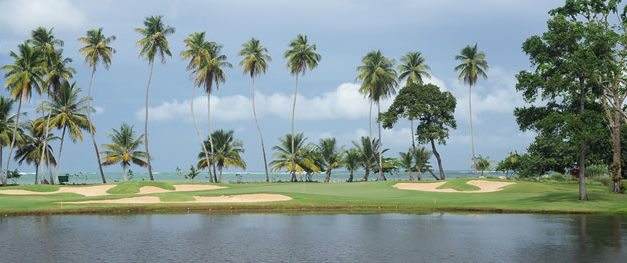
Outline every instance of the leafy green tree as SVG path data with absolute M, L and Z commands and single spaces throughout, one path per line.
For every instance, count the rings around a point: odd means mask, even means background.
M 399 152 L 398 165 L 402 168 L 404 172 L 407 172 L 409 181 L 413 181 L 414 179 L 413 174 L 414 168 L 415 170 L 414 162 L 414 158 L 413 153 L 411 148 L 406 152 Z
M 102 152 L 103 156 L 102 164 L 106 166 L 110 165 L 119 164 L 122 166 L 124 173 L 124 180 L 128 182 L 128 175 L 129 167 L 133 164 L 137 165 L 141 167 L 145 167 L 148 165 L 147 161 L 148 155 L 146 152 L 138 150 L 142 143 L 143 135 L 136 137 L 133 127 L 123 123 L 119 130 L 113 129 L 113 133 L 109 136 L 112 142 L 112 143 L 102 145 L 106 149 Z
M 506 177 L 507 175 L 508 177 L 511 172 L 513 174 L 520 169 L 520 160 L 521 156 L 516 152 L 510 152 L 504 159 L 497 164 L 496 170 L 499 171 L 505 172 Z
M 397 79 L 397 73 L 394 68 L 394 61 L 387 58 L 382 54 L 380 50 L 372 51 L 362 58 L 362 65 L 357 67 L 358 74 L 357 79 L 362 81 L 360 92 L 364 94 L 370 99 L 371 103 L 376 103 L 378 115 L 377 121 L 378 125 L 378 137 L 379 143 L 382 143 L 381 134 L 381 126 L 380 117 L 381 113 L 380 106 L 380 101 L 395 94 L 396 93 Z M 383 155 L 381 151 L 378 152 L 379 159 L 378 161 L 379 179 L 386 180 L 382 168 L 383 160 Z M 369 115 L 369 125 L 372 120 Z M 371 131 L 371 124 L 368 129 Z M 382 150 L 381 146 L 378 150 Z
M 348 171 L 349 172 L 349 176 L 347 180 L 347 182 L 353 182 L 354 175 L 354 171 L 358 169 L 361 165 L 362 160 L 361 159 L 361 155 L 358 148 L 354 147 L 356 148 L 351 148 L 345 151 L 344 154 L 344 158 L 342 164 Z
M 291 137 L 293 141 L 296 138 L 295 133 L 295 114 L 296 102 L 298 91 L 298 78 L 300 74 L 304 76 L 307 70 L 312 70 L 317 67 L 321 58 L 321 54 L 317 53 L 315 44 L 310 44 L 306 35 L 299 34 L 296 38 L 290 41 L 288 50 L 284 53 L 284 57 L 288 60 L 287 65 L 291 74 L 295 76 L 295 85 L 292 108 L 291 121 Z M 292 170 L 292 181 L 296 181 L 295 170 Z M 292 147 L 295 147 L 295 142 L 291 142 Z M 296 153 L 296 149 L 292 149 L 291 152 Z M 295 155 L 292 158 L 292 163 L 294 163 Z
M 454 58 L 461 63 L 455 67 L 455 71 L 459 71 L 459 79 L 463 79 L 464 83 L 469 84 L 469 112 L 471 136 L 472 160 L 474 164 L 475 155 L 474 132 L 472 117 L 472 87 L 476 85 L 479 77 L 487 79 L 487 75 L 486 73 L 489 67 L 487 62 L 485 53 L 478 50 L 477 43 L 473 46 L 467 46 L 461 50 L 460 54 Z
M 428 72 L 431 68 L 426 64 L 426 60 L 420 52 L 409 52 L 401 58 L 401 63 L 398 67 L 399 77 L 399 81 L 406 79 L 406 84 L 405 86 L 409 87 L 414 85 L 414 83 L 422 86 L 424 78 L 430 78 L 430 74 Z M 413 119 L 409 119 L 410 121 L 410 127 L 412 143 L 412 150 L 416 150 L 415 143 L 415 133 Z
M 79 38 L 78 40 L 83 45 L 79 50 L 80 54 L 85 58 L 83 62 L 91 68 L 91 73 L 87 97 L 90 98 L 88 105 L 90 107 L 93 100 L 92 91 L 95 75 L 98 65 L 102 65 L 105 69 L 109 70 L 111 63 L 113 54 L 117 51 L 109 45 L 117 38 L 112 35 L 107 37 L 103 33 L 103 28 L 99 28 L 97 29 L 93 29 L 86 31 L 86 35 Z M 95 130 L 91 127 L 89 131 L 91 137 L 97 159 L 100 174 L 103 184 L 106 184 L 106 180 L 100 159 L 101 159 L 99 154 L 98 145 L 95 138 Z M 93 123 L 91 116 L 91 112 L 87 112 L 87 117 L 90 122 Z
M 326 138 L 320 140 L 319 144 L 317 145 L 317 149 L 321 156 L 322 166 L 321 164 L 320 168 L 325 171 L 325 177 L 324 182 L 326 183 L 330 181 L 332 170 L 338 168 L 342 165 L 343 155 L 342 149 L 338 146 L 335 138 Z
M 309 172 L 307 171 L 319 172 L 321 168 L 316 165 L 316 158 L 310 154 L 313 146 L 307 144 L 306 139 L 302 133 L 298 133 L 293 140 L 291 139 L 291 133 L 280 139 L 280 144 L 273 147 L 274 152 L 275 151 L 273 160 L 270 162 L 273 171 L 277 171 L 283 169 L 293 174 L 298 173 Z M 295 153 L 290 152 L 294 148 Z M 294 147 L 292 147 L 292 141 L 294 142 Z
M 35 168 L 35 184 L 39 184 L 39 166 L 43 164 L 42 159 L 42 155 L 44 158 L 45 164 L 56 165 L 56 160 L 54 156 L 52 147 L 49 143 L 60 139 L 51 133 L 46 137 L 42 129 L 38 129 L 35 121 L 30 121 L 26 127 L 28 133 L 22 135 L 22 143 L 19 144 L 15 154 L 15 159 L 20 165 L 23 163 L 30 164 L 34 164 Z M 46 153 L 42 152 L 42 149 L 45 149 Z M 39 122 L 43 122 L 43 120 L 39 120 Z M 46 141 L 45 146 L 44 145 L 44 141 Z
M 190 165 L 190 170 L 186 175 L 185 173 L 185 178 L 189 180 L 194 180 L 199 174 L 200 176 L 200 172 L 194 165 Z
M 473 169 L 474 169 L 481 172 L 481 176 L 484 176 L 484 171 L 490 170 L 491 168 L 491 162 L 489 159 L 489 157 L 484 157 L 483 155 L 479 154 L 475 159 L 474 165 Z
M 7 98 L 0 96 L 0 175 L 2 172 L 2 155 L 5 147 L 9 146 L 12 140 L 14 132 L 15 132 L 14 127 L 16 124 L 16 115 L 12 114 L 14 109 L 14 105 L 15 101 L 13 99 Z M 16 137 L 18 142 L 23 142 L 23 133 L 21 127 L 18 127 Z
M 385 128 L 392 128 L 399 118 L 405 116 L 416 119 L 419 123 L 417 127 L 417 138 L 419 143 L 430 143 L 432 151 L 437 161 L 440 175 L 439 179 L 444 181 L 445 175 L 440 155 L 436 148 L 436 143 L 444 145 L 449 135 L 449 129 L 456 129 L 456 122 L 454 116 L 456 101 L 455 97 L 449 92 L 440 91 L 438 86 L 431 84 L 427 84 L 414 87 L 406 87 L 402 88 L 387 112 L 382 114 L 382 120 Z
M 76 87 L 75 83 L 70 83 L 66 81 L 62 83 L 59 93 L 53 95 L 51 102 L 44 102 L 44 110 L 50 114 L 49 121 L 41 123 L 43 130 L 48 123 L 50 129 L 53 127 L 61 130 L 61 136 L 57 158 L 55 178 L 51 178 L 51 182 L 58 182 L 58 178 L 60 171 L 61 156 L 66 132 L 68 130 L 72 142 L 83 141 L 83 130 L 93 130 L 92 124 L 87 116 L 88 112 L 92 112 L 95 110 L 89 106 L 89 102 L 90 98 L 86 97 L 80 97 L 80 88 Z
M 146 88 L 145 99 L 145 109 L 144 132 L 144 145 L 146 154 L 149 156 L 146 160 L 150 180 L 154 180 L 151 163 L 148 140 L 148 101 L 154 65 L 154 60 L 156 56 L 160 57 L 162 65 L 165 61 L 165 56 L 171 56 L 170 47 L 167 38 L 170 35 L 175 33 L 175 28 L 164 24 L 162 20 L 164 16 L 151 16 L 144 19 L 144 28 L 137 28 L 134 30 L 141 35 L 141 39 L 135 44 L 140 47 L 140 56 L 141 56 L 148 61 L 150 69 L 149 76 Z
M 265 73 L 268 67 L 268 62 L 271 62 L 271 57 L 267 54 L 268 50 L 261 45 L 260 41 L 254 38 L 252 38 L 243 44 L 243 48 L 238 55 L 243 57 L 239 65 L 243 68 L 244 73 L 249 75 L 252 81 L 251 96 L 253 114 L 260 139 L 266 178 L 266 182 L 270 181 L 267 161 L 263 137 L 262 131 L 257 117 L 255 103 L 255 77 L 263 73 Z
M 33 48 L 28 42 L 18 45 L 18 53 L 11 51 L 10 56 L 15 61 L 11 64 L 5 65 L 0 68 L 5 70 L 4 77 L 6 79 L 5 86 L 11 97 L 18 101 L 18 106 L 11 141 L 9 144 L 9 150 L 6 165 L 6 172 L 2 181 L 3 185 L 7 184 L 8 175 L 10 170 L 10 162 L 16 141 L 17 131 L 20 125 L 19 118 L 21 114 L 22 104 L 24 100 L 30 100 L 33 91 L 40 93 L 45 74 L 45 69 L 41 62 L 43 58 L 40 51 Z
M 217 166 L 219 174 L 219 178 L 217 178 L 216 182 L 222 182 L 222 174 L 223 168 L 235 167 L 237 168 L 246 169 L 246 163 L 241 156 L 244 152 L 243 144 L 241 141 L 234 138 L 234 131 L 227 131 L 220 129 L 211 134 L 214 141 L 214 146 L 213 151 L 211 154 L 211 162 Z M 201 152 L 198 156 L 199 160 L 197 165 L 199 169 L 208 167 L 206 159 L 203 158 L 203 153 Z M 209 146 L 210 142 L 208 140 L 204 141 L 205 147 Z

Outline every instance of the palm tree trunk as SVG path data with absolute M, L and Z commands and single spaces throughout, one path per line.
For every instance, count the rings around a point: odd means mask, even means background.
M 35 164 L 36 169 L 35 174 L 35 184 L 39 183 L 38 182 L 39 168 L 40 165 L 39 164 Z
M 101 162 L 100 155 L 95 137 L 95 133 L 92 120 L 91 117 L 91 113 L 89 110 L 87 113 L 87 117 L 90 125 L 89 127 L 89 131 L 91 136 L 97 159 L 98 166 L 101 177 L 103 184 L 106 184 L 106 179 L 103 170 Z M 97 68 L 93 67 L 89 84 L 88 93 L 88 97 L 90 98 L 88 107 L 89 106 L 91 109 L 91 101 L 92 103 L 91 95 L 96 69 Z
M 408 170 L 408 176 L 409 176 L 408 180 L 411 181 L 413 181 L 413 176 L 411 168 Z
M 348 177 L 347 182 L 353 182 L 353 171 L 352 168 L 349 172 L 349 179 Z
M 151 60 L 150 65 L 150 71 L 145 94 L 145 110 L 144 133 L 144 142 L 145 150 L 147 157 L 147 166 L 149 174 L 149 179 L 154 182 L 154 179 L 152 171 L 151 160 L 152 158 L 149 152 L 148 135 L 148 122 L 149 112 L 148 108 L 149 96 L 150 86 L 153 73 L 154 64 Z
M 190 105 L 191 115 L 194 127 L 197 134 L 199 138 L 203 153 L 204 153 L 209 175 L 210 182 L 213 183 L 213 178 L 211 174 L 211 170 L 209 164 L 211 163 L 210 160 L 209 155 L 207 150 L 202 136 L 195 117 L 194 107 L 194 103 L 195 93 L 196 87 L 193 87 L 192 92 L 192 97 Z
M 223 166 L 219 166 L 219 178 L 221 182 L 222 180 L 222 178 Z
M 48 167 L 49 165 L 47 158 L 48 160 L 48 152 L 46 151 L 47 147 L 47 143 L 49 134 L 49 127 L 50 119 L 52 114 L 51 113 L 46 117 L 46 121 L 44 129 L 44 138 L 42 148 L 42 154 L 40 160 L 40 164 L 43 163 L 45 157 Z M 42 119 L 44 116 L 43 117 L 45 110 L 42 103 Z M 49 92 L 48 95 L 48 99 L 50 102 L 51 98 Z M 42 176 L 46 177 L 45 176 L 45 171 L 43 171 Z
M 295 87 L 294 91 L 292 108 L 291 123 L 291 152 L 292 156 L 291 157 L 291 172 L 292 176 L 291 181 L 294 182 L 296 181 L 295 170 L 295 160 L 296 156 L 295 149 L 295 137 L 294 139 L 295 133 L 295 110 L 297 97 L 298 89 L 298 72 L 295 77 Z
M 208 122 L 208 138 L 210 146 L 210 150 L 211 158 L 214 158 L 214 145 L 212 140 L 211 121 L 211 101 L 210 97 L 212 93 L 208 92 L 207 97 L 207 102 Z M 216 166 L 215 161 L 211 163 L 211 167 L 213 168 L 214 180 L 215 183 L 219 182 L 216 173 Z
M 52 184 L 54 184 L 54 182 L 58 182 L 58 177 L 60 172 L 61 156 L 64 142 L 64 138 L 66 130 L 66 126 L 64 126 L 62 132 L 59 149 L 58 156 L 56 160 L 56 171 L 54 180 L 51 179 Z
M 326 173 L 325 171 L 326 176 L 325 177 L 324 182 L 327 183 L 330 181 L 331 173 L 331 169 L 327 169 Z
M 587 147 L 585 138 L 581 138 L 579 153 L 579 200 L 584 201 L 588 200 L 588 198 L 585 181 L 585 175 L 586 149 Z M 580 94 L 579 117 L 583 119 L 583 114 L 585 110 L 585 102 L 586 96 L 585 83 L 583 77 L 580 80 L 581 89 L 580 87 Z
M 252 98 L 252 106 L 253 114 L 260 139 L 262 152 L 263 156 L 264 165 L 266 180 L 266 182 L 269 182 L 269 174 L 268 170 L 267 161 L 264 143 L 263 136 L 259 123 L 256 112 L 255 101 L 255 78 L 251 76 L 252 82 L 252 88 L 251 92 Z
M 372 112 L 373 102 L 371 99 L 370 104 L 368 119 L 368 126 L 369 138 L 371 141 L 372 137 Z
M 17 113 L 16 120 L 13 133 L 11 142 L 9 146 L 9 150 L 7 158 L 5 176 L 3 177 L 2 182 L 3 186 L 6 186 L 7 184 L 8 177 L 10 168 L 10 162 L 12 155 L 13 150 L 15 143 L 17 133 L 17 129 L 19 125 L 19 120 L 21 112 L 22 100 L 23 102 L 22 96 L 20 96 Z
M 3 148 L 4 147 L 0 146 L 0 175 L 3 174 L 2 164 L 3 156 Z
M 445 175 L 440 155 L 437 150 L 433 139 L 430 140 L 430 141 L 433 153 L 436 158 L 436 159 L 438 166 L 440 177 L 439 181 L 440 180 L 445 180 Z M 434 177 L 436 176 L 432 174 Z
M 378 117 L 377 117 L 378 129 L 378 135 L 380 144 L 381 144 L 379 148 L 379 180 L 386 180 L 386 178 L 383 171 L 383 163 L 382 152 L 383 146 L 381 132 L 381 124 L 378 118 Z M 377 104 L 378 116 L 380 116 L 381 112 L 380 107 L 380 101 L 377 101 Z
M 470 122 L 471 142 L 471 150 L 472 156 L 471 161 L 473 169 L 475 169 L 475 173 L 476 172 L 475 161 L 475 155 L 476 157 L 475 151 L 474 136 L 474 132 L 472 116 L 472 97 L 471 99 L 472 93 L 472 85 L 470 85 L 469 92 L 469 118 Z
M 362 180 L 366 182 L 368 181 L 368 177 L 369 177 L 370 170 L 369 168 L 365 168 L 364 171 L 364 176 Z
M 123 167 L 123 177 L 124 181 L 128 181 L 128 167 Z
M 411 132 L 410 130 L 412 143 L 412 148 L 414 151 L 415 153 L 416 149 L 415 142 L 415 137 L 414 124 L 413 119 L 410 119 L 410 126 Z

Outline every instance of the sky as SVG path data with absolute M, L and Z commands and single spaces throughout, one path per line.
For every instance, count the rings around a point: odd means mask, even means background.
M 469 169 L 471 155 L 468 105 L 469 89 L 457 77 L 454 57 L 464 46 L 477 44 L 486 54 L 490 67 L 487 80 L 481 80 L 472 91 L 473 115 L 477 153 L 498 161 L 511 151 L 524 152 L 535 135 L 519 131 L 512 110 L 525 104 L 515 89 L 517 72 L 530 68 L 528 57 L 520 50 L 523 42 L 528 36 L 544 33 L 549 10 L 563 4 L 558 0 L 482 0 L 470 1 L 448 0 L 433 1 L 429 0 L 319 0 L 315 1 L 275 0 L 258 1 L 254 0 L 207 1 L 141 0 L 130 1 L 114 0 L 83 1 L 73 0 L 0 0 L 0 65 L 12 63 L 8 53 L 29 37 L 30 31 L 38 26 L 53 27 L 56 37 L 65 41 L 65 55 L 73 59 L 77 85 L 86 91 L 90 72 L 80 56 L 78 39 L 89 29 L 103 27 L 106 35 L 115 35 L 117 39 L 111 44 L 116 50 L 110 70 L 99 68 L 96 74 L 93 93 L 98 144 L 109 143 L 108 134 L 124 122 L 134 125 L 139 133 L 143 132 L 144 93 L 149 71 L 147 62 L 139 57 L 139 49 L 135 44 L 140 37 L 135 31 L 147 16 L 163 15 L 165 23 L 177 29 L 169 39 L 173 56 L 164 63 L 155 65 L 150 97 L 149 137 L 154 170 L 164 172 L 194 164 L 200 148 L 190 115 L 193 84 L 180 53 L 184 48 L 183 39 L 193 32 L 206 32 L 207 39 L 220 43 L 233 68 L 227 69 L 227 81 L 211 97 L 211 128 L 234 130 L 237 138 L 243 141 L 246 150 L 244 156 L 249 171 L 263 171 L 262 155 L 250 105 L 251 83 L 240 67 L 238 53 L 243 43 L 253 37 L 260 39 L 272 58 L 268 71 L 257 79 L 256 101 L 269 159 L 279 138 L 290 132 L 290 111 L 295 79 L 289 74 L 283 54 L 291 40 L 298 34 L 306 34 L 322 56 L 319 66 L 301 78 L 296 109 L 296 130 L 305 134 L 309 142 L 316 143 L 322 138 L 333 137 L 348 148 L 361 136 L 368 135 L 368 102 L 357 90 L 360 84 L 356 77 L 356 68 L 365 54 L 373 50 L 381 50 L 383 54 L 398 61 L 408 51 L 421 51 L 431 68 L 432 82 L 457 97 L 456 117 L 458 128 L 452 131 L 446 145 L 438 147 L 446 170 Z M 64 145 L 61 170 L 68 172 L 97 171 L 93 146 L 86 140 Z M 409 122 L 401 121 L 391 129 L 383 131 L 382 141 L 392 157 L 411 146 Z M 199 88 L 194 98 L 195 110 L 202 132 L 206 137 L 208 128 L 206 95 Z M 34 109 L 41 98 L 35 96 L 24 108 L 34 116 Z M 392 98 L 382 102 L 383 110 L 391 104 Z M 107 171 L 119 171 L 119 166 L 107 167 Z M 33 167 L 23 166 L 21 170 L 30 171 Z

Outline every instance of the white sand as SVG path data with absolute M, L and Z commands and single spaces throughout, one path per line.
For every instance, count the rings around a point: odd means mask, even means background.
M 172 204 L 180 203 L 184 204 L 191 203 L 245 203 L 268 202 L 287 201 L 292 199 L 291 197 L 277 194 L 241 194 L 243 195 L 225 196 L 194 196 L 195 201 L 171 202 L 161 202 L 159 197 L 151 196 L 147 196 L 107 200 L 97 200 L 73 202 L 60 202 L 64 204 L 145 204 L 168 203 L 174 203 Z
M 98 185 L 96 186 L 64 186 L 59 188 L 59 190 L 50 192 L 39 192 L 24 190 L 4 190 L 0 191 L 0 194 L 13 195 L 46 195 L 62 193 L 74 193 L 89 197 L 110 195 L 106 192 L 116 185 Z M 145 194 L 162 193 L 175 192 L 198 191 L 221 189 L 226 187 L 211 185 L 206 185 L 185 184 L 181 185 L 175 185 L 175 190 L 168 190 L 152 186 L 145 186 L 140 188 L 139 194 Z
M 437 188 L 446 183 L 447 182 L 421 183 L 398 183 L 392 186 L 395 188 L 403 190 L 413 190 L 431 192 L 459 193 L 483 193 L 494 192 L 503 190 L 503 187 L 514 184 L 516 183 L 511 182 L 500 182 L 496 181 L 476 180 L 469 180 L 467 184 L 479 187 L 479 190 L 467 191 L 458 191 L 450 188 L 444 189 L 439 189 Z

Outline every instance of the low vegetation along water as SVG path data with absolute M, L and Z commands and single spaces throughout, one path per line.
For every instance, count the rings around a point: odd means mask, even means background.
M 441 262 L 627 262 L 627 217 L 603 215 L 454 214 L 436 213 L 431 214 L 313 215 L 255 214 L 221 215 L 194 214 L 111 216 L 37 216 L 0 218 L 0 253 L 3 262 L 26 262 L 32 260 L 51 262 L 81 261 L 86 262 L 131 262 L 138 259 L 154 261 L 185 262 L 269 262 L 273 261 L 306 262 Z

